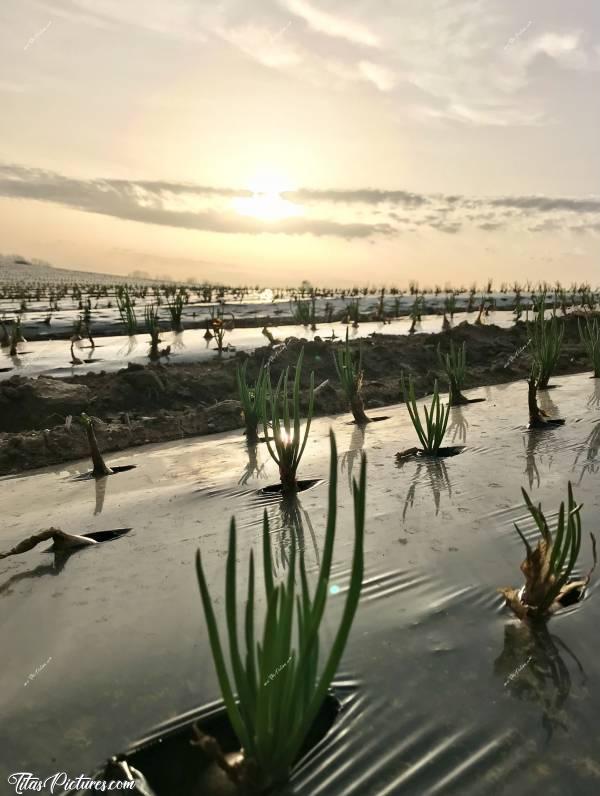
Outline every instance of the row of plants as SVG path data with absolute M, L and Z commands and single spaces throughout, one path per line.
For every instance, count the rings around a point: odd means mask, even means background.
M 302 550 L 293 537 L 287 572 L 279 582 L 275 579 L 271 548 L 271 531 L 266 510 L 263 518 L 262 551 L 264 601 L 261 609 L 256 588 L 254 551 L 249 553 L 246 598 L 240 609 L 240 590 L 237 584 L 237 536 L 235 518 L 231 519 L 225 581 L 225 625 L 219 626 L 200 550 L 197 555 L 196 571 L 214 665 L 229 720 L 241 749 L 236 755 L 224 753 L 218 738 L 208 735 L 202 723 L 195 725 L 190 742 L 223 771 L 240 794 L 274 794 L 288 781 L 331 686 L 343 655 L 360 601 L 364 572 L 364 550 L 367 480 L 367 460 L 362 453 L 359 479 L 353 481 L 354 537 L 350 580 L 337 629 L 329 649 L 324 648 L 321 632 L 328 597 L 336 530 L 337 500 L 337 448 L 334 434 L 330 431 L 330 461 L 327 517 L 324 546 L 315 585 L 311 588 Z M 560 504 L 554 530 L 540 505 L 535 506 L 524 489 L 522 498 L 541 536 L 534 548 L 523 531 L 514 524 L 527 552 L 521 568 L 526 583 L 519 589 L 509 587 L 498 589 L 515 615 L 524 622 L 542 627 L 551 615 L 581 596 L 596 565 L 596 540 L 592 533 L 593 566 L 585 576 L 574 579 L 573 575 L 582 546 L 581 507 L 576 501 L 569 481 L 567 501 Z M 294 380 L 293 416 L 281 427 L 303 447 L 309 432 L 300 430 L 298 421 L 298 380 Z M 85 428 L 93 450 L 97 451 L 92 420 L 84 414 L 78 420 Z M 99 456 L 98 476 L 109 475 Z M 29 543 L 5 554 L 9 555 L 32 548 Z M 435 413 L 437 427 L 448 418 Z M 238 618 L 241 613 L 244 618 L 239 639 Z M 287 389 L 287 374 L 278 386 Z
M 200 724 L 195 726 L 191 741 L 231 781 L 240 794 L 276 794 L 291 775 L 330 688 L 346 646 L 360 600 L 363 580 L 367 477 L 365 454 L 361 455 L 360 479 L 353 481 L 354 537 L 350 582 L 332 645 L 325 651 L 321 630 L 328 598 L 336 529 L 337 501 L 337 449 L 334 435 L 330 432 L 330 462 L 327 522 L 320 567 L 312 589 L 302 550 L 293 538 L 287 573 L 279 581 L 274 578 L 269 521 L 264 512 L 262 546 L 264 605 L 256 591 L 254 551 L 250 552 L 247 563 L 248 576 L 245 600 L 237 584 L 237 531 L 234 517 L 230 525 L 225 584 L 225 625 L 217 619 L 201 552 L 196 557 L 196 571 L 212 656 L 228 718 L 239 743 L 238 753 L 232 757 Z M 581 507 L 576 501 L 569 481 L 567 501 L 560 505 L 554 530 L 540 505 L 535 506 L 524 489 L 524 503 L 541 536 L 534 548 L 519 526 L 515 526 L 527 552 L 521 568 L 526 583 L 519 589 L 505 587 L 500 590 L 512 612 L 525 623 L 543 623 L 557 610 L 581 596 L 596 564 L 596 541 L 591 533 L 594 564 L 585 577 L 573 578 L 582 544 Z M 292 497 L 298 492 L 298 469 L 307 444 L 314 407 L 314 375 L 310 376 L 305 412 L 306 422 L 302 425 L 301 380 L 304 352 L 300 352 L 293 376 L 288 366 L 273 385 L 268 367 L 262 367 L 255 382 L 248 384 L 247 361 L 237 370 L 237 385 L 244 413 L 248 443 L 257 444 L 261 427 L 269 453 L 278 466 L 283 496 Z M 467 371 L 466 348 L 452 345 L 445 354 L 438 346 L 438 363 L 449 384 L 449 404 L 442 406 L 436 381 L 430 407 L 424 406 L 424 421 L 417 405 L 413 382 L 402 375 L 401 382 L 408 413 L 421 446 L 419 455 L 440 456 L 451 402 L 464 403 L 463 389 Z M 360 399 L 363 371 L 362 349 L 352 353 L 348 338 L 335 353 L 335 369 L 357 423 L 369 422 Z M 540 329 L 531 328 L 532 375 L 538 388 L 542 375 L 550 376 L 563 340 L 553 318 L 547 321 L 541 315 Z M 111 473 L 99 456 L 92 419 L 82 414 L 80 421 L 87 433 L 94 460 L 94 475 L 101 478 Z M 599 329 L 593 323 L 580 329 L 589 338 L 591 350 L 599 350 Z
M 262 614 L 262 634 L 257 637 L 254 552 L 250 551 L 242 647 L 239 639 L 236 571 L 237 545 L 235 518 L 231 520 L 225 582 L 225 626 L 222 634 L 213 606 L 200 550 L 195 564 L 213 660 L 228 717 L 241 747 L 236 755 L 226 755 L 217 740 L 196 724 L 192 744 L 199 747 L 243 794 L 277 793 L 289 778 L 330 687 L 345 648 L 360 599 L 364 567 L 366 484 L 366 456 L 361 454 L 360 482 L 353 481 L 354 539 L 350 583 L 335 638 L 323 664 L 319 664 L 319 633 L 329 587 L 337 511 L 337 451 L 334 434 L 330 431 L 330 466 L 327 522 L 323 557 L 312 597 L 303 554 L 293 539 L 288 572 L 277 584 L 273 577 L 269 521 L 265 510 L 263 525 L 263 569 L 265 604 Z M 522 498 L 541 536 L 534 549 L 518 525 L 514 525 L 526 548 L 526 557 L 520 567 L 525 579 L 524 587 L 499 589 L 511 611 L 523 622 L 543 628 L 550 615 L 581 597 L 596 565 L 596 539 L 590 533 L 594 563 L 585 577 L 572 578 L 582 546 L 581 505 L 576 503 L 569 481 L 567 503 L 561 502 L 554 531 L 540 505 L 535 506 L 524 489 Z M 435 414 L 434 424 L 439 427 L 447 420 L 447 410 Z M 220 640 L 223 635 L 229 640 L 229 656 Z M 294 425 L 292 434 L 300 444 L 300 431 Z M 298 578 L 300 594 L 296 593 Z
M 550 379 L 558 364 L 564 337 L 564 327 L 555 316 L 546 320 L 541 311 L 535 320 L 528 325 L 528 346 L 531 357 L 531 370 L 528 382 L 528 399 L 529 423 L 531 427 L 543 426 L 552 422 L 537 405 L 537 392 L 548 388 Z M 360 425 L 371 422 L 365 411 L 361 392 L 364 376 L 362 343 L 352 352 L 347 331 L 345 343 L 338 348 L 333 356 L 336 374 L 356 423 Z M 449 351 L 443 353 L 441 343 L 437 347 L 438 364 L 448 385 L 449 393 L 449 406 L 459 406 L 471 402 L 462 394 L 467 378 L 467 354 L 466 343 L 456 347 L 450 339 Z M 265 389 L 267 383 L 262 367 L 256 384 L 253 388 L 246 386 L 246 368 L 244 364 L 243 373 L 238 372 L 238 392 L 246 420 L 246 431 L 249 439 L 255 439 L 262 409 L 271 390 Z M 590 361 L 595 379 L 600 377 L 600 325 L 597 319 L 588 318 L 578 325 L 580 337 Z M 409 408 L 418 436 L 422 443 L 423 427 L 419 424 L 414 388 L 410 379 L 407 387 L 402 377 L 401 384 L 402 397 Z M 430 411 L 433 419 L 440 413 L 437 381 L 434 387 L 434 400 Z M 434 448 L 439 449 L 444 434 Z M 434 421 L 426 417 L 426 426 Z
M 468 297 L 497 295 L 508 296 L 538 295 L 542 293 L 554 296 L 557 301 L 583 306 L 587 305 L 589 300 L 597 301 L 598 288 L 594 289 L 589 283 L 573 283 L 569 286 L 564 286 L 557 280 L 553 285 L 545 281 L 520 283 L 516 281 L 511 284 L 503 282 L 495 292 L 492 279 L 481 285 L 474 283 L 468 288 L 464 285 L 455 288 L 451 283 L 420 286 L 417 280 L 410 281 L 407 288 L 392 286 L 388 288 L 371 285 L 335 288 L 324 286 L 313 286 L 306 280 L 298 287 L 293 286 L 266 288 L 256 285 L 239 286 L 205 283 L 200 284 L 194 279 L 184 283 L 176 282 L 165 283 L 158 280 L 126 280 L 118 282 L 94 282 L 93 278 L 86 282 L 74 281 L 65 276 L 57 277 L 51 280 L 31 279 L 24 278 L 20 272 L 12 279 L 9 272 L 4 272 L 0 290 L 0 300 L 14 300 L 23 304 L 48 301 L 52 306 L 56 302 L 68 299 L 80 304 L 87 298 L 96 300 L 116 296 L 123 287 L 134 301 L 153 297 L 159 304 L 182 293 L 186 301 L 200 301 L 208 304 L 228 298 L 237 302 L 264 296 L 267 291 L 272 300 L 289 300 L 294 301 L 317 298 L 353 298 L 379 295 L 381 303 L 386 295 L 394 297 L 406 295 L 431 295 L 437 297 L 444 293 L 448 298 L 464 296 Z
M 262 427 L 269 454 L 278 465 L 282 491 L 289 494 L 298 490 L 297 472 L 307 443 L 314 407 L 314 373 L 310 374 L 307 402 L 305 429 L 301 437 L 301 378 L 304 353 L 302 348 L 295 367 L 295 375 L 292 382 L 288 365 L 273 387 L 269 366 L 261 366 L 253 383 L 248 382 L 247 361 L 236 369 L 237 390 L 243 413 L 248 444 L 255 444 L 260 440 L 258 428 Z M 419 453 L 429 456 L 444 455 L 443 442 L 446 434 L 450 407 L 471 402 L 462 394 L 467 376 L 467 358 L 466 343 L 456 347 L 450 340 L 449 351 L 443 353 L 439 343 L 437 350 L 438 364 L 448 384 L 449 392 L 447 407 L 442 407 L 437 379 L 434 384 L 431 406 L 423 408 L 425 420 L 421 419 L 412 378 L 401 375 L 401 393 L 421 448 L 411 448 L 399 455 Z M 528 382 L 529 427 L 533 428 L 564 423 L 562 419 L 550 418 L 538 407 L 537 392 L 549 386 L 549 380 L 557 364 L 563 338 L 563 331 L 556 318 L 545 320 L 541 313 L 530 326 L 531 373 Z M 347 333 L 345 342 L 333 353 L 334 368 L 356 425 L 363 426 L 371 421 L 365 410 L 361 393 L 364 374 L 362 345 L 352 352 Z M 595 379 L 600 377 L 600 325 L 597 320 L 587 319 L 585 325 L 580 324 L 579 331 L 593 366 Z M 159 333 L 156 312 L 150 307 L 146 307 L 146 322 L 151 338 L 151 352 L 158 353 Z M 218 334 L 223 325 L 222 318 L 215 316 L 214 327 Z
M 135 300 L 127 286 L 119 286 L 116 291 L 117 308 L 122 322 L 129 336 L 135 335 L 138 328 L 138 322 L 135 305 Z M 184 306 L 189 300 L 189 294 L 182 289 L 166 291 L 165 297 L 170 323 L 170 329 L 177 333 L 183 330 L 182 318 Z M 144 307 L 147 331 L 149 314 L 153 321 L 158 325 L 159 308 L 161 303 L 160 296 Z
M 457 299 L 464 297 L 461 308 L 471 312 L 485 305 L 486 312 L 495 307 L 497 296 L 502 296 L 503 307 L 513 309 L 518 320 L 524 311 L 534 309 L 541 295 L 553 295 L 553 312 L 560 308 L 565 315 L 570 307 L 593 311 L 598 305 L 598 290 L 587 283 L 573 284 L 567 288 L 558 282 L 551 286 L 548 282 L 502 284 L 496 293 L 492 292 L 492 280 L 479 288 L 475 283 L 468 290 L 464 285 L 454 289 L 450 284 L 420 287 L 416 281 L 410 282 L 408 290 L 396 287 L 382 288 L 371 286 L 335 289 L 324 287 L 314 287 L 306 282 L 298 288 L 290 287 L 264 290 L 257 286 L 198 285 L 194 279 L 184 284 L 122 282 L 111 285 L 107 283 L 69 284 L 59 280 L 55 283 L 23 280 L 11 281 L 5 278 L 0 286 L 0 300 L 15 302 L 21 314 L 31 311 L 30 303 L 47 303 L 44 310 L 48 319 L 60 309 L 59 301 L 69 300 L 82 312 L 85 306 L 99 308 L 101 299 L 108 299 L 104 306 L 111 307 L 115 302 L 128 333 L 133 334 L 137 326 L 136 303 L 150 301 L 167 307 L 172 330 L 179 331 L 181 327 L 183 306 L 192 303 L 210 304 L 227 300 L 236 303 L 246 300 L 290 301 L 293 315 L 300 324 L 316 326 L 316 299 L 341 299 L 349 302 L 339 318 L 358 322 L 357 311 L 359 298 L 380 296 L 374 310 L 366 317 L 384 322 L 393 317 L 400 317 L 400 297 L 407 295 L 420 299 L 425 310 L 426 296 L 438 297 L 444 292 L 443 311 L 451 320 L 458 307 Z M 328 301 L 325 306 L 324 317 L 327 323 L 333 319 L 333 305 Z M 438 311 L 438 305 L 434 303 L 427 311 Z M 385 301 L 386 294 L 391 297 L 391 303 Z M 509 294 L 514 300 L 507 304 Z

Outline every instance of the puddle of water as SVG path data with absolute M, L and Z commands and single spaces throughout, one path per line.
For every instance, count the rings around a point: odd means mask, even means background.
M 405 405 L 385 408 L 390 420 L 361 428 L 346 425 L 352 417 L 315 418 L 298 477 L 328 477 L 328 426 L 335 428 L 339 453 L 338 514 L 335 550 L 322 642 L 325 648 L 334 636 L 348 585 L 353 535 L 351 479 L 358 474 L 361 449 L 369 456 L 364 592 L 338 677 L 358 680 L 360 698 L 335 731 L 326 751 L 297 774 L 294 791 L 298 796 L 424 794 L 561 794 L 600 793 L 598 659 L 594 647 L 599 617 L 598 582 L 593 580 L 585 600 L 553 618 L 546 633 L 533 633 L 514 620 L 495 589 L 520 584 L 523 547 L 513 527 L 515 520 L 528 535 L 533 530 L 519 492 L 522 485 L 553 516 L 571 478 L 582 513 L 584 536 L 579 568 L 583 573 L 592 562 L 587 530 L 595 530 L 600 506 L 597 472 L 600 461 L 600 410 L 595 383 L 582 375 L 558 378 L 551 398 L 567 425 L 542 432 L 525 432 L 528 388 L 524 382 L 488 388 L 485 402 L 451 410 L 447 443 L 467 445 L 462 455 L 441 460 L 415 458 L 396 468 L 395 453 L 415 444 Z M 72 556 L 59 571 L 40 550 L 0 562 L 0 621 L 6 644 L 0 693 L 0 754 L 5 770 L 49 775 L 57 771 L 88 772 L 156 725 L 219 697 L 193 566 L 194 553 L 201 544 L 218 617 L 223 617 L 228 521 L 235 511 L 242 594 L 249 550 L 259 551 L 264 510 L 268 510 L 275 568 L 282 575 L 289 559 L 291 533 L 299 538 L 314 583 L 323 546 L 328 485 L 325 481 L 300 495 L 295 505 L 257 501 L 256 490 L 277 481 L 277 467 L 260 445 L 250 462 L 243 434 L 234 432 L 127 451 L 110 462 L 137 465 L 126 477 L 109 479 L 101 515 L 96 515 L 96 483 L 72 483 L 64 478 L 89 469 L 87 460 L 0 480 L 3 512 L 0 546 L 4 550 L 48 524 L 81 533 L 131 526 L 135 531 L 89 555 Z M 25 677 L 51 655 L 53 661 L 24 689 Z M 254 557 L 260 579 L 261 554 Z

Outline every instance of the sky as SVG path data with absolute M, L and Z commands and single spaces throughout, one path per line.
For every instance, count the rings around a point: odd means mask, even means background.
M 46 260 L 57 266 L 119 274 L 144 271 L 153 276 L 250 285 L 297 285 L 304 279 L 321 286 L 435 284 L 453 284 L 535 280 L 600 283 L 600 137 L 600 2 L 585 0 L 168 0 L 1 0 L 0 11 L 0 251 Z

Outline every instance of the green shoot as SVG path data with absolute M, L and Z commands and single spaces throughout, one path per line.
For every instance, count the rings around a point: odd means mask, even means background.
M 456 311 L 456 296 L 453 291 L 446 296 L 444 304 L 444 308 L 445 312 L 449 315 L 451 320 L 452 320 Z
M 227 322 L 226 327 L 225 318 L 224 305 L 221 300 L 215 312 L 215 307 L 210 307 L 210 320 L 207 326 L 207 331 L 204 336 L 208 340 L 214 337 L 217 347 L 218 355 L 221 356 L 224 349 L 224 339 L 227 331 L 233 329 L 235 319 L 232 312 L 232 321 Z
M 377 308 L 375 315 L 376 320 L 383 322 L 385 322 L 386 317 L 385 308 L 385 288 L 382 288 L 380 294 L 379 300 Z
M 437 354 L 439 365 L 443 369 L 449 385 L 449 406 L 455 406 L 468 403 L 468 399 L 463 395 L 461 391 L 464 385 L 466 374 L 466 344 L 464 341 L 461 346 L 455 348 L 452 341 L 450 341 L 450 352 L 444 355 L 441 353 L 441 344 L 438 344 L 437 350 Z
M 405 402 L 412 422 L 424 452 L 428 455 L 437 456 L 447 428 L 450 408 L 448 404 L 444 409 L 441 404 L 439 396 L 437 380 L 435 380 L 433 398 L 430 408 L 424 407 L 425 421 L 425 427 L 423 427 L 416 401 L 413 382 L 410 376 L 407 389 L 403 373 L 401 379 L 401 386 Z
M 555 369 L 560 356 L 564 332 L 564 327 L 555 316 L 545 321 L 544 316 L 545 294 L 542 295 L 537 303 L 537 314 L 535 320 L 529 324 L 529 335 L 531 339 L 531 348 L 534 365 L 538 376 L 538 389 L 547 389 L 550 378 Z
M 0 347 L 9 347 L 11 342 L 11 336 L 8 331 L 6 327 L 6 323 L 2 319 L 0 322 Z
M 358 298 L 350 301 L 350 302 L 346 307 L 346 312 L 345 323 L 352 323 L 353 328 L 357 328 L 360 320 L 359 300 Z
M 264 400 L 261 413 L 266 443 L 271 456 L 278 465 L 283 492 L 291 493 L 297 491 L 296 473 L 308 439 L 314 404 L 314 372 L 310 376 L 309 399 L 306 428 L 302 439 L 300 427 L 300 381 L 304 349 L 302 349 L 296 365 L 296 373 L 293 385 L 293 417 L 291 417 L 288 385 L 289 381 L 289 366 L 281 375 L 274 391 L 271 384 L 270 375 L 268 375 L 266 395 L 269 403 L 269 416 L 267 416 L 267 399 Z M 269 434 L 268 419 L 272 421 L 272 439 Z
M 251 387 L 248 386 L 246 377 L 247 361 L 245 361 L 241 367 L 238 366 L 236 370 L 236 379 L 238 394 L 242 407 L 246 429 L 247 442 L 253 444 L 259 441 L 258 429 L 262 408 L 265 402 L 267 385 L 267 372 L 265 367 L 261 366 L 255 385 Z
M 311 303 L 307 300 L 294 300 L 292 307 L 292 313 L 295 320 L 300 324 L 307 327 L 311 322 Z
M 359 344 L 358 357 L 352 355 L 349 343 L 349 334 L 347 329 L 345 345 L 334 353 L 334 363 L 339 380 L 349 403 L 352 413 L 357 424 L 362 425 L 370 422 L 365 413 L 361 392 L 363 379 L 362 356 L 362 345 Z
M 124 286 L 117 286 L 116 298 L 117 304 L 120 317 L 127 330 L 129 336 L 135 335 L 137 328 L 137 321 L 134 303 L 131 298 L 128 288 Z
M 171 301 L 167 295 L 166 300 L 169 313 L 171 320 L 171 329 L 175 332 L 179 332 L 183 331 L 182 318 L 183 309 L 186 302 L 186 292 L 181 288 L 177 293 L 173 295 L 173 299 Z
M 293 539 L 287 578 L 274 583 L 269 521 L 265 510 L 263 528 L 263 563 L 266 606 L 261 627 L 256 620 L 254 554 L 250 553 L 244 627 L 241 645 L 238 632 L 238 589 L 236 574 L 237 539 L 235 519 L 231 520 L 225 584 L 225 604 L 229 657 L 228 669 L 200 552 L 196 556 L 196 570 L 214 663 L 228 715 L 244 755 L 239 765 L 223 767 L 237 785 L 250 785 L 257 793 L 282 785 L 287 779 L 322 705 L 340 662 L 358 606 L 364 570 L 364 541 L 366 482 L 366 457 L 362 456 L 359 484 L 353 482 L 354 522 L 354 548 L 349 587 L 340 623 L 332 646 L 323 666 L 319 667 L 319 654 L 323 647 L 319 635 L 328 593 L 336 527 L 337 497 L 337 452 L 334 434 L 330 433 L 331 450 L 328 511 L 324 550 L 315 592 L 311 597 L 303 554 Z M 212 748 L 214 757 L 223 760 L 222 753 L 214 739 L 207 738 L 196 728 L 199 745 L 206 749 Z
M 578 325 L 581 342 L 584 344 L 587 354 L 592 364 L 594 372 L 594 378 L 600 378 L 600 326 L 596 318 L 592 320 L 586 315 L 585 322 L 585 326 L 582 326 L 578 319 Z

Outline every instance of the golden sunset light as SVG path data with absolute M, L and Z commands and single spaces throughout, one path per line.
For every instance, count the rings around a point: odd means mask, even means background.
M 250 180 L 247 187 L 252 192 L 252 196 L 235 197 L 230 204 L 238 213 L 265 221 L 276 221 L 286 218 L 301 216 L 304 210 L 298 205 L 283 199 L 280 193 L 293 190 L 292 184 L 273 172 L 265 169 L 257 172 L 255 177 Z
M 597 527 L 600 514 L 600 2 L 596 0 L 61 0 L 0 1 L 0 624 L 4 640 L 0 686 L 2 793 L 83 795 L 99 790 L 156 796 L 596 796 L 600 793 Z

